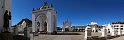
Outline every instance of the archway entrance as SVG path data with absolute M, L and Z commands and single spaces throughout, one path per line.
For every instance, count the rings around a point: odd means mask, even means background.
M 71 25 L 72 23 L 71 22 L 67 20 L 68 21 L 63 22 L 63 26 L 62 31 L 68 32 L 73 30 L 71 30 Z
M 38 10 L 36 10 L 34 9 L 32 10 L 32 32 L 34 32 L 35 33 L 37 31 L 37 28 L 40 32 L 43 32 L 43 31 L 48 33 L 52 33 L 53 31 L 57 31 L 57 28 L 56 27 L 57 27 L 56 21 L 58 20 L 56 18 L 57 18 L 57 14 L 53 7 L 50 7 L 46 3 L 44 3 L 44 6 L 40 7 L 40 9 L 38 8 Z M 39 22 L 40 26 L 37 27 L 37 22 Z M 39 29 L 38 27 L 40 27 Z M 49 8 L 48 7 L 49 7 Z M 47 10 L 48 9 L 48 10 Z
M 42 30 L 43 28 L 42 32 L 47 32 L 47 22 L 43 22 L 43 23 Z
M 37 32 L 41 31 L 40 30 L 40 22 L 37 22 Z
M 47 17 L 45 14 L 41 14 L 37 16 L 35 20 L 36 22 L 36 28 L 35 32 L 38 33 L 39 32 L 45 34 L 43 33 L 47 33 L 47 26 L 48 28 L 47 23 L 47 19 L 46 21 Z
M 69 28 L 65 28 L 65 32 L 69 32 Z

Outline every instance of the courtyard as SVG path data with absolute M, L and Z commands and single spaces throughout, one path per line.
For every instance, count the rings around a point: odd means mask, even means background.
M 30 39 L 33 40 L 84 40 L 84 32 L 66 32 L 69 33 L 77 33 L 81 35 L 68 35 L 70 34 L 66 35 L 53 35 L 41 34 L 37 36 L 34 36 L 33 38 L 33 34 L 30 34 Z M 101 37 L 101 33 L 96 33 L 92 32 L 92 36 L 94 36 L 95 38 L 95 36 L 99 38 L 97 39 L 94 40 L 100 40 L 104 39 L 99 37 Z M 113 39 L 107 38 L 107 40 L 123 40 L 123 38 L 124 36 L 119 36 L 121 37 L 111 38 Z M 93 40 L 93 39 L 92 38 L 92 40 Z

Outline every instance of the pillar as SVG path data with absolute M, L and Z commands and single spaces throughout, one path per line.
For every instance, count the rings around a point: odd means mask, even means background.
M 121 31 L 120 26 L 119 24 L 118 31 L 118 35 L 121 35 Z
M 123 26 L 122 35 L 124 35 L 124 24 Z
M 62 29 L 63 33 L 65 31 L 65 27 L 63 25 Z
M 85 29 L 85 35 L 84 39 L 87 40 L 88 37 L 91 37 L 91 33 L 92 31 L 91 27 L 87 26 Z
M 118 30 L 118 35 L 121 35 L 121 31 L 119 27 Z
M 53 31 L 52 29 L 53 27 L 52 23 L 53 25 L 52 18 L 53 18 L 51 12 L 48 12 L 47 15 L 47 31 L 48 33 L 52 33 Z
M 12 24 L 11 25 L 12 21 L 10 19 L 9 21 L 9 32 L 12 32 L 12 26 L 11 28 Z
M 114 27 L 111 31 L 111 36 L 115 36 L 115 32 Z
M 69 31 L 72 31 L 71 26 L 69 23 Z
M 1 18 L 0 23 L 0 34 L 2 31 L 4 22 L 3 24 L 4 21 L 3 19 L 4 13 L 4 8 L 2 8 L 4 0 L 0 0 L 0 20 Z
M 35 16 L 36 15 L 32 14 L 32 32 L 35 32 L 35 28 L 36 30 L 35 25 Z
M 100 36 L 104 37 L 107 36 L 107 31 L 104 26 L 102 30 L 102 35 Z
M 41 33 L 42 29 L 42 25 L 43 25 L 41 21 L 40 24 L 39 30 Z

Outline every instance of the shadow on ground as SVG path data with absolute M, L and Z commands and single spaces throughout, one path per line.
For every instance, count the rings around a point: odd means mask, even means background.
M 76 33 L 42 33 L 40 34 L 49 35 L 80 35 L 82 34 Z
M 13 40 L 30 40 L 30 38 L 19 35 L 15 35 L 14 37 L 13 35 Z

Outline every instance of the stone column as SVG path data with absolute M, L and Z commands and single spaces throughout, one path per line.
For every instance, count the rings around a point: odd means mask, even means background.
M 100 36 L 104 37 L 107 36 L 107 31 L 104 26 L 102 30 L 102 35 Z
M 0 0 L 0 20 L 1 18 L 0 23 L 0 34 L 2 30 L 3 33 L 3 27 L 4 21 L 3 17 L 4 13 L 4 8 L 3 3 L 4 5 L 4 0 Z
M 12 32 L 11 23 L 12 23 L 10 19 L 9 22 L 9 30 L 7 31 Z
M 65 24 L 63 24 L 62 31 L 65 32 Z
M 52 20 L 53 22 L 52 17 L 52 16 L 51 12 L 47 12 L 47 33 L 52 33 L 53 29 L 52 31 L 53 25 L 51 24 L 53 24 Z
M 115 36 L 115 31 L 113 27 L 111 34 L 111 36 Z
M 116 29 L 114 29 L 115 35 L 115 37 L 118 33 L 118 30 Z
M 124 35 L 124 24 L 123 26 L 122 35 Z
M 41 21 L 40 24 L 39 31 L 41 32 L 43 27 L 41 26 L 43 25 Z
M 35 22 L 36 18 L 35 20 L 35 16 L 36 15 L 32 14 L 32 32 L 35 32 L 36 27 L 35 29 L 36 25 L 35 27 L 36 23 Z
M 72 31 L 71 26 L 69 23 L 69 31 Z
M 91 27 L 87 26 L 85 29 L 85 35 L 84 39 L 87 40 L 89 38 L 87 37 L 91 37 L 91 33 L 92 31 Z
M 121 35 L 120 25 L 119 24 L 118 31 L 118 35 Z

